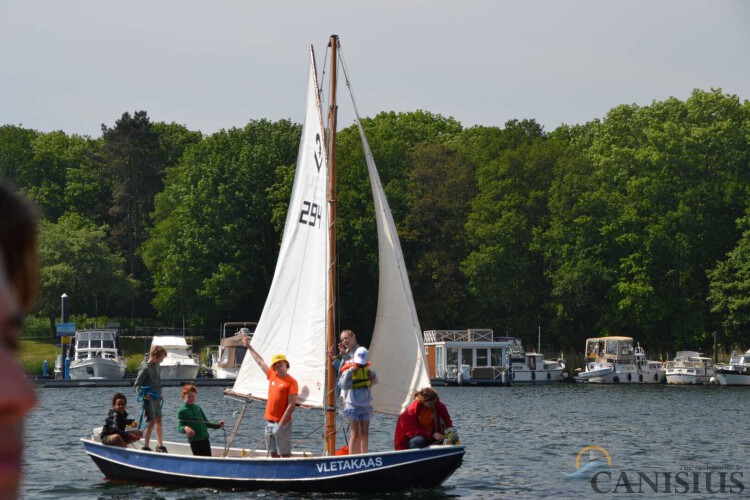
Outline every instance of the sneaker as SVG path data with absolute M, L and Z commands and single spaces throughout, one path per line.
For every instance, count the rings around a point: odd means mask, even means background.
M 157 446 L 155 450 L 156 452 L 167 453 L 167 449 L 163 446 Z
M 153 451 L 150 447 L 146 446 L 143 446 L 141 450 L 144 451 Z

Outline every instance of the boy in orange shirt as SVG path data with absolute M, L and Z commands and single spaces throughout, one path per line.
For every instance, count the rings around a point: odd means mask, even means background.
M 291 457 L 292 425 L 292 414 L 295 408 L 298 395 L 298 383 L 288 372 L 290 365 L 283 354 L 277 354 L 272 357 L 270 369 L 258 352 L 251 346 L 248 338 L 243 336 L 242 341 L 258 365 L 265 373 L 269 381 L 268 398 L 264 417 L 266 421 L 265 434 L 267 446 L 273 458 Z

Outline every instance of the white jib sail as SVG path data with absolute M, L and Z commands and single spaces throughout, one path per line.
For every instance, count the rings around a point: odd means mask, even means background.
M 379 283 L 377 315 L 368 359 L 378 375 L 379 381 L 372 389 L 374 410 L 381 413 L 399 415 L 413 400 L 414 392 L 421 388 L 430 386 L 421 328 L 418 319 L 400 243 L 390 209 L 380 181 L 374 160 L 355 106 L 355 116 L 364 150 L 374 199 L 378 236 Z
M 326 288 L 328 239 L 327 183 L 328 169 L 326 160 L 322 119 L 314 58 L 311 51 L 311 64 L 307 97 L 307 106 L 292 192 L 280 250 L 272 283 L 252 341 L 253 346 L 269 365 L 272 355 L 279 353 L 285 354 L 290 364 L 290 374 L 298 381 L 299 393 L 298 403 L 305 406 L 322 407 L 324 403 L 325 382 Z M 267 399 L 268 380 L 249 354 L 244 359 L 233 390 L 257 399 Z

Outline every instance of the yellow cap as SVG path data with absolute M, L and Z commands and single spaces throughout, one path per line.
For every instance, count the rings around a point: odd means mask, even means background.
M 285 361 L 288 369 L 290 366 L 290 364 L 286 358 L 284 354 L 275 354 L 271 359 L 271 367 L 273 367 L 277 362 L 281 361 Z

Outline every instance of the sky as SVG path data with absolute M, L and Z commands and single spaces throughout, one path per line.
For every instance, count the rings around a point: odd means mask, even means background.
M 323 65 L 329 35 L 337 33 L 361 117 L 370 117 L 382 112 L 424 110 L 460 121 L 464 127 L 479 125 L 503 127 L 508 120 L 534 119 L 550 132 L 562 124 L 580 124 L 605 117 L 608 111 L 621 104 L 646 105 L 672 97 L 686 100 L 694 89 L 719 88 L 744 100 L 750 99 L 750 0 L 318 0 L 131 0 L 124 2 L 93 0 L 0 0 L 0 125 L 15 125 L 44 132 L 55 131 L 100 137 L 102 124 L 112 128 L 124 112 L 146 111 L 153 122 L 177 123 L 206 134 L 247 124 L 252 119 L 303 121 L 310 44 L 314 44 L 319 66 Z M 340 102 L 339 126 L 350 126 L 353 115 Z

